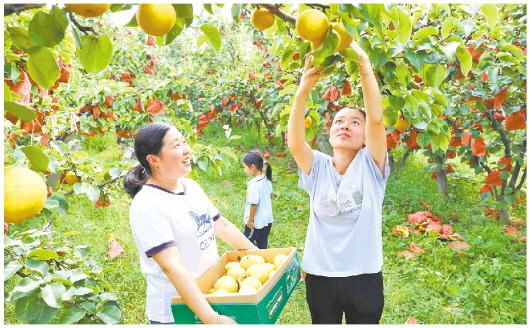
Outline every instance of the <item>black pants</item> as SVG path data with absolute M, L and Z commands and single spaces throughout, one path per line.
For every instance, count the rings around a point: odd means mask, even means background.
M 266 249 L 268 246 L 268 237 L 270 233 L 272 225 L 272 223 L 260 229 L 249 229 L 245 224 L 244 229 L 244 234 L 254 245 L 260 249 Z
M 343 313 L 346 315 L 346 324 L 378 324 L 381 317 L 384 305 L 383 283 L 382 272 L 371 274 L 365 274 L 347 277 L 326 277 L 307 274 L 305 279 L 306 287 L 306 297 L 310 312 L 313 324 L 342 324 Z

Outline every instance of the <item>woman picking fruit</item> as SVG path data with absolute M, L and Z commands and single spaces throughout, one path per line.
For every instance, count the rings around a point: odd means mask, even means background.
M 363 94 L 365 111 L 358 108 L 343 108 L 335 115 L 330 131 L 329 141 L 333 150 L 332 156 L 313 150 L 305 140 L 304 118 L 306 101 L 317 81 L 327 75 L 321 73 L 323 67 L 312 67 L 310 55 L 306 58 L 304 70 L 295 97 L 288 124 L 288 145 L 299 168 L 299 185 L 310 195 L 310 215 L 302 266 L 306 273 L 306 296 L 313 323 L 340 324 L 345 313 L 347 324 L 362 323 L 379 323 L 384 304 L 382 270 L 382 206 L 389 169 L 386 148 L 386 138 L 380 92 L 367 53 L 353 40 L 350 45 L 359 57 L 359 71 Z
M 204 297 L 195 280 L 219 259 L 215 236 L 217 236 L 235 248 L 242 250 L 253 250 L 257 249 L 232 223 L 222 216 L 201 188 L 195 181 L 184 177 L 191 172 L 191 150 L 181 134 L 175 127 L 162 123 L 155 123 L 142 127 L 137 133 L 135 139 L 135 154 L 140 164 L 129 171 L 124 180 L 124 188 L 133 198 L 130 209 L 130 223 L 139 253 L 141 270 L 147 279 L 146 314 L 151 323 L 174 323 L 171 311 L 171 299 L 178 293 L 203 323 L 234 324 L 234 320 L 215 312 Z

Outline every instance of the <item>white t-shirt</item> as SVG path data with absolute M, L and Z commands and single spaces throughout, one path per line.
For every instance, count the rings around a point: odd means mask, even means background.
M 265 227 L 269 224 L 273 223 L 273 216 L 271 199 L 272 185 L 265 175 L 261 174 L 251 179 L 247 184 L 247 192 L 244 217 L 244 224 L 247 224 L 250 214 L 250 206 L 253 204 L 258 205 L 256 211 L 254 218 L 254 225 L 255 229 L 261 229 Z
M 302 264 L 302 269 L 311 274 L 330 277 L 344 277 L 379 272 L 382 268 L 382 206 L 386 183 L 389 173 L 389 167 L 388 160 L 385 161 L 384 174 L 378 168 L 369 151 L 365 147 L 360 150 L 350 164 L 343 176 L 339 175 L 334 166 L 332 157 L 315 150 L 313 164 L 308 176 L 299 169 L 299 186 L 310 195 L 310 215 Z
M 151 256 L 164 248 L 175 245 L 178 249 L 184 266 L 190 271 L 195 278 L 201 275 L 219 259 L 213 223 L 220 216 L 219 212 L 198 184 L 191 179 L 183 178 L 184 192 L 178 194 L 163 189 L 157 186 L 147 184 L 137 193 L 132 201 L 130 209 L 130 223 L 140 256 L 141 271 L 147 279 L 146 314 L 149 320 L 165 323 L 174 322 L 171 310 L 171 298 L 178 293 L 170 281 Z

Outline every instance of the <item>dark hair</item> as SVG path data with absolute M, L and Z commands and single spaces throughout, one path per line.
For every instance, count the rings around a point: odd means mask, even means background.
M 249 167 L 253 164 L 258 170 L 263 171 L 263 166 L 265 163 L 266 167 L 267 165 L 265 174 L 268 180 L 272 182 L 272 169 L 270 165 L 267 161 L 264 161 L 263 157 L 256 151 L 251 151 L 247 153 L 246 153 L 243 158 L 243 162 Z
M 343 109 L 348 108 L 356 110 L 360 112 L 363 116 L 366 121 L 366 113 L 364 109 L 359 107 L 351 107 L 348 106 L 341 108 L 339 111 Z
M 174 126 L 164 123 L 152 123 L 141 128 L 137 131 L 134 142 L 135 155 L 140 164 L 129 170 L 124 179 L 124 187 L 126 192 L 133 197 L 139 192 L 152 173 L 151 168 L 146 158 L 149 155 L 157 155 L 160 151 L 163 145 L 163 140 L 166 134 Z

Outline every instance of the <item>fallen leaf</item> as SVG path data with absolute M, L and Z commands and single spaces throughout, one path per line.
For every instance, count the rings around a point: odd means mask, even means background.
M 424 250 L 416 246 L 417 245 L 413 242 L 412 241 L 409 245 L 409 249 L 411 253 L 415 253 L 420 254 L 425 252 Z
M 401 258 L 404 258 L 408 260 L 411 259 L 415 259 L 415 254 L 407 250 L 403 250 L 405 251 L 398 251 L 396 255 Z
M 117 240 L 112 237 L 109 241 L 108 248 L 108 256 L 109 260 L 113 260 L 115 258 L 119 256 L 124 256 L 125 254 L 124 250 Z
M 406 321 L 405 324 L 417 324 L 417 321 L 413 316 L 409 316 Z
M 516 235 L 516 236 L 520 234 L 520 232 L 515 228 L 511 226 L 505 226 L 504 229 L 507 234 L 512 235 Z
M 408 238 L 409 236 L 409 231 L 408 227 L 398 225 L 393 228 L 392 229 L 392 235 L 395 236 L 404 238 Z
M 464 250 L 470 248 L 470 245 L 466 242 L 453 242 L 449 243 L 448 247 L 455 250 Z
M 428 209 L 430 209 L 433 207 L 427 203 L 422 199 L 420 197 L 420 203 L 421 201 L 422 205 Z
M 511 225 L 515 227 L 520 227 L 524 225 L 524 220 L 521 218 L 512 218 L 509 220 Z

